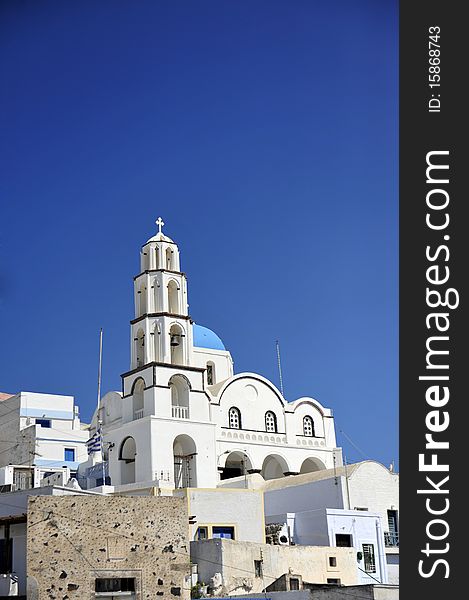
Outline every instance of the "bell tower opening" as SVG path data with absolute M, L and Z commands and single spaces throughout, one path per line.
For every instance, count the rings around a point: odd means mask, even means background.
M 173 324 L 170 329 L 170 340 L 171 364 L 178 365 L 184 365 L 184 336 L 183 331 L 181 326 L 177 324 Z

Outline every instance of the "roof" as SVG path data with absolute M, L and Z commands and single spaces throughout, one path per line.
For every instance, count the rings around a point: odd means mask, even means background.
M 153 236 L 149 239 L 148 239 L 146 243 L 154 242 L 156 241 L 163 242 L 174 243 L 172 239 L 167 236 L 166 236 L 161 232 L 159 232 Z
M 193 343 L 195 347 L 226 351 L 226 349 L 222 341 L 216 333 L 209 329 L 200 325 L 194 324 L 193 327 Z
M 269 480 L 264 484 L 263 488 L 264 492 L 294 486 L 305 485 L 311 482 L 330 479 L 334 477 L 345 476 L 349 477 L 359 468 L 363 465 L 369 463 L 373 463 L 381 465 L 385 469 L 387 468 L 376 461 L 369 460 L 330 469 L 322 469 L 318 471 L 286 477 L 284 478 Z
M 6 400 L 14 396 L 14 394 L 4 393 L 5 392 L 0 392 L 0 401 Z

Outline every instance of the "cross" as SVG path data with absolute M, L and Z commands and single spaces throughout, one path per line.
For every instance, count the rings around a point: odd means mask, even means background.
M 159 229 L 159 233 L 161 233 L 161 230 L 164 225 L 164 222 L 161 217 L 158 217 L 158 218 L 155 223 L 156 223 Z

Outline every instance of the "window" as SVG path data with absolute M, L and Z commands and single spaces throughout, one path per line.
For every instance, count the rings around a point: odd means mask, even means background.
M 305 416 L 303 420 L 303 434 L 306 436 L 310 437 L 314 437 L 315 435 L 314 424 L 313 420 L 311 416 Z
M 298 591 L 300 588 L 300 583 L 298 578 L 290 578 L 290 591 Z
M 211 363 L 207 363 L 207 385 L 212 385 L 215 383 L 214 372 L 214 365 Z
M 254 567 L 255 577 L 261 577 L 263 576 L 262 563 L 264 561 L 260 560 L 254 560 Z
M 396 510 L 387 510 L 388 521 L 388 525 L 389 531 L 385 533 L 385 542 L 386 546 L 392 546 L 396 547 L 399 546 L 398 523 L 398 514 Z
M 74 462 L 75 460 L 75 449 L 69 448 L 65 448 L 64 451 L 64 460 Z
M 13 541 L 11 538 L 7 537 L 0 540 L 0 573 L 4 574 L 11 573 L 12 569 L 12 545 Z M 9 524 L 4 527 L 9 529 Z
M 332 556 L 330 556 L 329 559 L 329 566 L 332 567 L 336 567 L 337 565 L 337 561 L 336 557 Z
M 265 428 L 266 432 L 277 432 L 277 426 L 276 417 L 274 413 L 272 411 L 268 411 L 265 416 Z
M 196 536 L 196 540 L 203 540 L 208 539 L 208 528 L 206 527 L 200 527 L 197 529 Z
M 336 547 L 351 547 L 353 546 L 352 541 L 352 536 L 349 534 L 336 534 L 335 539 L 336 537 Z
M 212 530 L 213 539 L 214 538 L 218 538 L 235 539 L 234 532 L 234 527 L 218 527 L 214 526 Z
M 375 557 L 374 552 L 374 544 L 363 544 L 363 550 L 364 568 L 366 572 L 372 573 L 376 573 Z
M 95 581 L 95 592 L 130 592 L 135 591 L 135 578 L 97 578 Z
M 232 407 L 229 411 L 229 427 L 235 429 L 241 429 L 241 416 L 240 411 L 236 407 Z
M 328 578 L 327 581 L 328 584 L 339 585 L 341 585 L 341 580 L 339 579 L 332 578 Z
M 36 425 L 38 425 L 45 428 L 51 428 L 51 420 L 45 419 L 36 419 Z

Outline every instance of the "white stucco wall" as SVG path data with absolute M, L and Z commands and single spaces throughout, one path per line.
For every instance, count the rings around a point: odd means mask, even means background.
M 259 592 L 289 571 L 302 576 L 305 582 L 314 583 L 327 583 L 328 578 L 340 579 L 343 585 L 352 585 L 357 583 L 355 551 L 349 548 L 282 546 L 223 540 L 209 540 L 198 542 L 191 542 L 191 560 L 198 565 L 199 581 L 209 582 L 217 571 L 223 575 L 224 594 L 240 594 L 248 592 Z M 255 577 L 254 560 L 263 560 L 263 577 Z M 336 557 L 337 566 L 331 567 L 329 563 L 329 557 Z
M 177 492 L 187 498 L 189 515 L 194 515 L 197 522 L 191 526 L 190 539 L 194 541 L 198 527 L 209 527 L 209 536 L 211 526 L 234 526 L 235 540 L 265 543 L 265 537 L 263 495 L 261 491 L 252 490 L 196 489 L 190 488 Z

